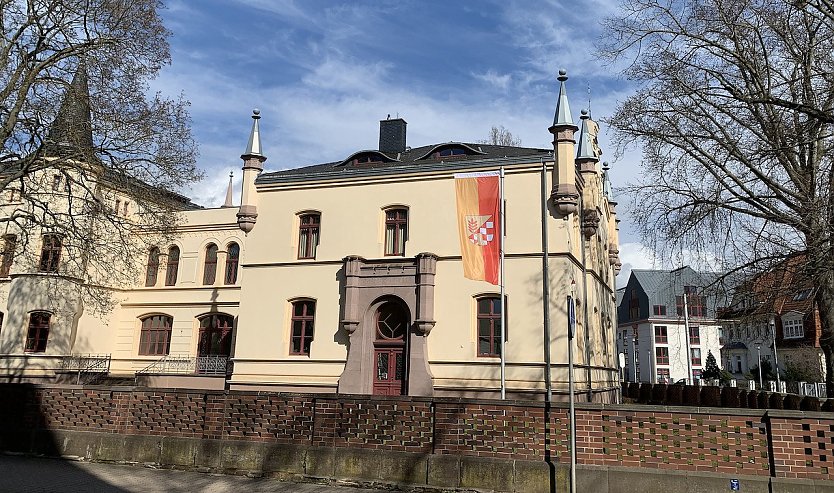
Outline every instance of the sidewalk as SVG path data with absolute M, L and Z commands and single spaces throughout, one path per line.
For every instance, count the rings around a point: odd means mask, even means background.
M 270 479 L 255 479 L 235 476 L 217 475 L 134 466 L 66 461 L 51 459 L 0 455 L 0 492 L 19 493 L 145 493 L 149 492 L 182 493 L 191 492 L 214 493 L 238 492 L 257 493 L 264 492 L 291 493 L 362 493 L 379 491 L 349 487 L 283 482 Z

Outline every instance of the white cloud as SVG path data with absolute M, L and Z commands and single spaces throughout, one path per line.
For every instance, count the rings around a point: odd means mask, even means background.
M 490 69 L 484 73 L 474 73 L 472 74 L 475 78 L 484 82 L 498 89 L 505 90 L 507 89 L 511 81 L 512 75 L 508 73 L 500 74 L 493 69 Z

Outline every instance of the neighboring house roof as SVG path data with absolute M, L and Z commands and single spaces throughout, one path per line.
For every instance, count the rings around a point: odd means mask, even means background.
M 784 260 L 768 271 L 760 273 L 737 285 L 733 295 L 732 304 L 720 314 L 722 318 L 760 317 L 775 314 L 779 315 L 792 311 L 807 314 L 814 311 L 814 285 L 804 272 L 805 255 L 796 255 Z
M 651 312 L 654 305 L 662 305 L 666 307 L 666 318 L 677 318 L 677 305 L 678 297 L 683 295 L 686 286 L 695 286 L 695 293 L 706 297 L 706 309 L 703 318 L 715 318 L 719 308 L 727 305 L 729 300 L 725 289 L 722 275 L 717 273 L 701 272 L 696 271 L 688 266 L 672 270 L 660 269 L 634 269 L 622 294 L 618 294 L 618 301 L 620 321 L 631 321 L 629 314 L 629 305 L 631 298 L 630 290 L 636 290 L 642 299 L 639 319 L 658 317 Z
M 453 170 L 459 168 L 494 167 L 503 162 L 516 162 L 521 158 L 529 160 L 552 159 L 552 149 L 547 149 L 452 142 L 411 148 L 399 153 L 385 153 L 378 151 L 366 151 L 386 157 L 389 160 L 355 165 L 349 159 L 360 153 L 353 153 L 347 158 L 343 160 L 266 173 L 262 173 L 256 180 L 257 184 L 276 183 L 331 179 L 340 177 L 433 171 L 446 169 Z M 466 150 L 466 154 L 438 157 L 434 150 L 456 146 Z

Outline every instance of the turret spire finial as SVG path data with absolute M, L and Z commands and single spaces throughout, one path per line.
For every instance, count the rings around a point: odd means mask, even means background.
M 575 126 L 571 114 L 565 83 L 568 79 L 566 70 L 560 69 L 557 79 L 560 83 L 559 94 L 553 124 L 555 126 Z
M 233 202 L 233 172 L 229 172 L 229 180 L 226 193 L 225 201 L 223 205 L 224 208 L 234 207 Z
M 252 115 L 253 123 L 247 148 L 243 156 L 262 156 L 262 152 L 259 128 L 260 110 L 255 108 Z
M 593 140 L 592 142 L 593 137 L 590 132 L 589 123 L 590 117 L 587 110 L 583 109 L 581 112 L 581 127 L 576 158 L 578 160 L 582 159 L 587 160 L 598 161 L 599 159 L 594 151 Z

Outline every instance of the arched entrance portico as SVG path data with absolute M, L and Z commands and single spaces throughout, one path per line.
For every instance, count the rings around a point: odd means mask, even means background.
M 342 324 L 350 338 L 346 363 L 338 383 L 338 392 L 348 394 L 409 395 L 433 395 L 433 385 L 426 352 L 426 339 L 435 323 L 433 318 L 434 284 L 437 256 L 423 252 L 412 259 L 381 260 L 367 260 L 360 257 L 346 257 L 343 272 Z

